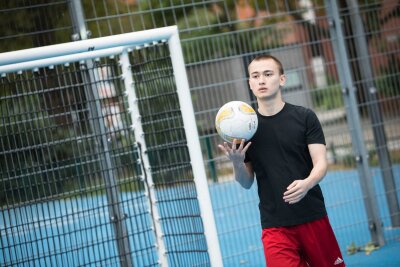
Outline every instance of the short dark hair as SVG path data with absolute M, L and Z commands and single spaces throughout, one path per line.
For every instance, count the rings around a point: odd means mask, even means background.
M 280 60 L 273 56 L 272 55 L 264 54 L 265 55 L 261 55 L 257 56 L 251 61 L 249 65 L 253 62 L 255 61 L 259 61 L 264 60 L 271 59 L 276 62 L 277 66 L 278 64 L 279 74 L 282 75 L 284 74 L 284 71 L 283 66 Z

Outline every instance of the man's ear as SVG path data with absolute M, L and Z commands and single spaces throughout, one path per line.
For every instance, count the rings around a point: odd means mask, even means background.
M 280 77 L 280 86 L 284 86 L 286 82 L 286 75 L 284 74 L 283 73 Z

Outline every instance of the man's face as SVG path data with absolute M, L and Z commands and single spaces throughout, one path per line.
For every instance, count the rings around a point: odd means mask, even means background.
M 249 84 L 250 88 L 255 96 L 259 99 L 271 99 L 280 96 L 280 86 L 284 85 L 286 80 L 285 75 L 280 75 L 278 64 L 272 59 L 262 59 L 264 60 L 254 61 L 249 65 L 249 73 L 250 77 L 249 80 Z

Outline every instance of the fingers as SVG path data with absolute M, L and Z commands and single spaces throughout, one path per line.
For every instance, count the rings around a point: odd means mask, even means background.
M 284 201 L 287 202 L 289 204 L 294 204 L 299 202 L 303 197 L 304 196 L 296 196 L 298 197 L 294 197 L 286 200 Z
M 230 150 L 226 142 L 225 142 L 221 145 L 220 143 L 218 146 L 219 149 L 228 157 L 229 157 L 230 151 Z
M 287 200 L 291 201 L 290 200 L 292 199 L 302 195 L 304 193 L 300 191 L 296 191 L 290 192 L 291 191 L 286 191 L 284 194 L 283 199 L 287 202 L 288 202 Z
M 298 188 L 296 188 L 297 182 L 298 181 L 295 181 L 293 182 L 288 186 L 286 191 L 285 191 L 283 195 L 285 196 L 283 197 L 285 200 L 289 199 L 294 196 L 295 196 L 296 191 L 298 191 Z
M 286 196 L 283 198 L 285 202 L 289 204 L 293 204 L 298 202 L 304 197 L 300 194 L 297 193 L 293 194 Z
M 287 188 L 288 190 L 284 192 L 283 196 L 283 200 L 288 203 L 291 204 L 297 203 L 298 202 L 306 195 L 307 191 L 302 187 L 300 182 L 298 181 L 294 181 L 294 182 L 290 184 Z
M 233 139 L 231 144 L 224 142 L 223 144 L 219 144 L 218 147 L 228 158 L 232 159 L 232 157 L 244 157 L 245 154 L 251 144 L 251 142 L 250 142 L 245 145 L 245 140 L 243 139 L 241 139 L 240 143 L 236 142 L 239 140 L 237 139 Z M 239 143 L 239 147 L 238 145 Z
M 231 148 L 232 146 L 232 151 L 238 150 L 237 149 L 237 144 L 236 146 L 237 142 L 237 139 L 233 139 L 232 141 Z
M 240 146 L 239 144 L 238 150 L 242 151 L 244 146 L 245 140 L 243 139 L 241 139 Z
M 218 147 L 222 152 L 226 154 L 227 152 L 224 146 L 220 144 L 219 143 Z
M 287 190 L 289 190 L 293 188 L 298 184 L 298 180 L 296 180 L 292 182 L 287 188 Z
M 243 147 L 243 152 L 246 152 L 251 144 L 251 142 L 248 142 L 244 148 Z
M 241 140 L 238 147 L 237 144 L 238 139 L 233 139 L 230 148 L 227 142 L 225 142 L 221 145 L 220 143 L 218 146 L 221 150 L 227 150 L 238 151 L 242 151 L 246 152 L 251 143 L 252 142 L 247 143 L 245 147 L 245 139 L 241 139 Z

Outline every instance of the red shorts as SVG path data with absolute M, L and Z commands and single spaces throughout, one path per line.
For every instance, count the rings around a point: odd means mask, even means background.
M 327 216 L 324 218 L 300 225 L 284 227 L 280 227 L 263 229 L 262 234 L 262 239 L 267 266 L 272 267 L 322 267 L 328 266 L 333 267 L 341 267 L 345 266 L 341 252 Z

